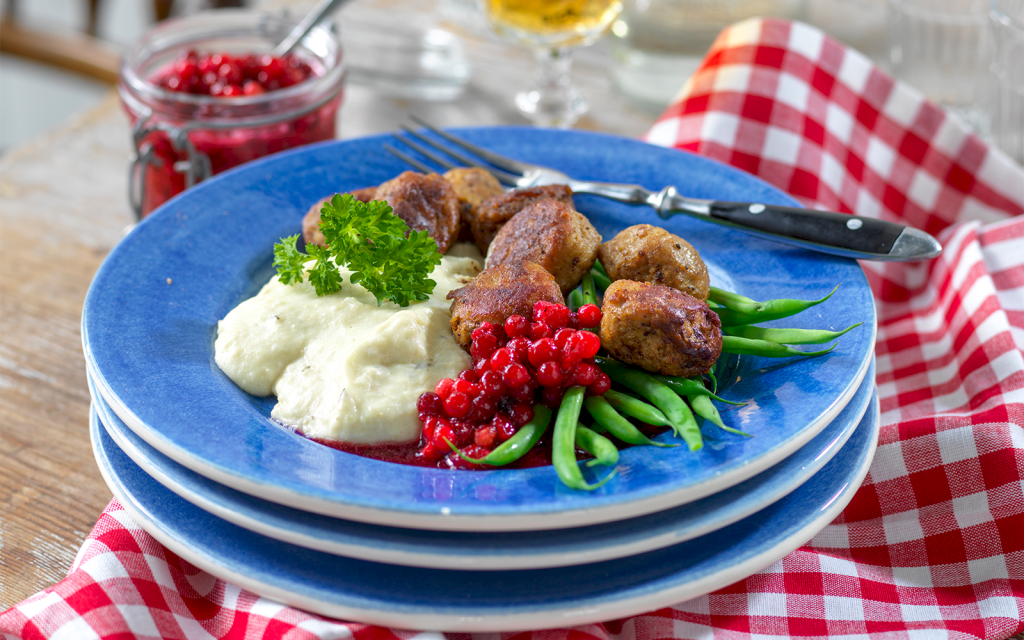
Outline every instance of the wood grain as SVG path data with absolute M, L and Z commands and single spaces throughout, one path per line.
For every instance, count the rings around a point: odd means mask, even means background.
M 89 400 L 79 326 L 82 304 L 93 274 L 133 220 L 127 203 L 126 161 L 130 150 L 128 124 L 112 92 L 102 104 L 61 128 L 0 158 L 0 483 L 0 610 L 62 580 L 84 539 L 111 496 L 93 461 L 88 433 Z M 365 86 L 349 85 L 340 115 L 340 137 L 349 138 L 392 130 L 412 112 L 443 127 L 526 123 L 512 108 L 512 95 L 529 81 L 533 62 L 529 53 L 482 32 L 440 19 L 435 3 L 410 0 L 358 0 L 341 11 L 342 38 L 348 52 L 368 45 L 379 30 L 438 24 L 462 36 L 473 71 L 471 85 L 457 101 L 438 103 L 388 98 Z M 573 73 L 594 106 L 578 127 L 634 137 L 646 131 L 656 116 L 636 109 L 613 91 L 607 76 L 607 51 L 600 45 L 580 52 Z

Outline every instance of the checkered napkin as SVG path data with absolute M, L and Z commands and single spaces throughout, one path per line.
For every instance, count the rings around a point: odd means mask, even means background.
M 866 481 L 842 514 L 806 545 L 753 576 L 704 597 L 629 619 L 524 635 L 535 640 L 667 638 L 1006 638 L 1024 628 L 1024 216 L 1024 171 L 865 58 L 805 24 L 755 18 L 724 30 L 701 66 L 646 137 L 652 143 L 693 151 L 756 174 L 811 206 L 910 223 L 938 235 L 946 248 L 942 257 L 924 264 L 863 263 L 878 305 L 877 381 L 883 417 L 879 447 Z M 194 568 L 153 540 L 113 501 L 103 513 L 64 581 L 0 614 L 0 631 L 23 638 L 326 638 L 407 639 L 419 634 L 326 620 L 242 591 Z

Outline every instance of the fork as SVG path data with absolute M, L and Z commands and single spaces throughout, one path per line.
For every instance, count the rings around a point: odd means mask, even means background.
M 857 259 L 910 262 L 931 259 L 941 254 L 942 246 L 932 235 L 915 228 L 876 219 L 833 212 L 782 206 L 765 203 L 720 201 L 685 197 L 672 185 L 655 192 L 638 185 L 577 180 L 553 168 L 507 158 L 435 127 L 414 116 L 409 116 L 415 123 L 475 157 L 468 155 L 404 125 L 399 125 L 405 135 L 394 133 L 397 140 L 441 166 L 449 169 L 467 165 L 483 168 L 491 173 L 503 184 L 516 189 L 564 183 L 575 193 L 591 194 L 634 205 L 647 204 L 664 220 L 681 213 L 725 225 L 759 237 L 820 252 Z M 432 172 L 434 168 L 386 143 L 387 150 L 421 171 Z

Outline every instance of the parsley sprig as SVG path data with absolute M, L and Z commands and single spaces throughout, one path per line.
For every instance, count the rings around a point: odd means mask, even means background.
M 437 283 L 427 277 L 442 257 L 434 240 L 424 231 L 411 231 L 403 220 L 394 215 L 391 207 L 384 201 L 361 202 L 349 194 L 337 194 L 322 206 L 320 228 L 325 238 L 325 246 L 307 244 L 305 254 L 297 248 L 298 234 L 283 239 L 274 246 L 274 265 L 283 284 L 302 283 L 306 268 L 305 263 L 315 258 L 315 264 L 309 271 L 309 280 L 319 297 L 339 291 L 342 281 L 338 266 L 346 266 L 352 271 L 350 279 L 353 284 L 359 284 L 376 297 L 379 307 L 386 299 L 405 307 L 415 300 L 426 300 Z

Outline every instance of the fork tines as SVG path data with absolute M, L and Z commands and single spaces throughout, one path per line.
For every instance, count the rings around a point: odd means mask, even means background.
M 460 148 L 470 152 L 479 157 L 472 157 L 434 138 L 423 134 L 404 125 L 399 125 L 403 133 L 396 132 L 393 134 L 398 141 L 439 166 L 449 170 L 461 166 L 475 166 L 489 171 L 501 182 L 507 185 L 515 185 L 521 176 L 520 163 L 496 154 L 436 128 L 414 116 L 409 116 L 412 120 L 437 136 Z M 423 172 L 433 172 L 436 168 L 386 143 L 385 148 L 405 162 Z M 503 169 L 520 172 L 512 173 Z

